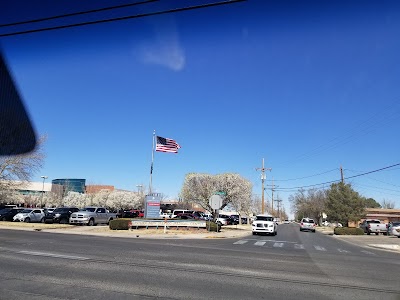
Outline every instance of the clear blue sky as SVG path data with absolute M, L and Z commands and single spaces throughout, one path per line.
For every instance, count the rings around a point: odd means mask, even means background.
M 264 157 L 272 172 L 267 173 L 268 185 L 273 175 L 280 188 L 298 187 L 340 179 L 339 166 L 343 165 L 345 177 L 399 163 L 400 101 L 400 4 L 396 1 L 276 1 L 250 0 L 242 3 L 160 16 L 0 38 L 1 47 L 19 87 L 38 133 L 48 135 L 46 164 L 40 174 L 54 178 L 86 178 L 88 183 L 113 185 L 122 189 L 135 190 L 138 184 L 149 185 L 153 129 L 160 136 L 175 139 L 182 147 L 179 154 L 155 153 L 153 187 L 171 198 L 177 197 L 186 174 L 190 172 L 222 173 L 237 172 L 254 183 L 254 193 L 261 194 L 260 174 L 254 170 Z M 130 2 L 126 1 L 73 1 L 15 0 L 7 3 L 0 13 L 2 23 L 38 18 Z M 400 167 L 348 180 L 362 195 L 396 202 L 400 209 Z M 205 3 L 206 1 L 161 1 L 153 4 L 94 15 L 70 18 L 70 22 L 115 17 L 191 4 Z M 66 19 L 46 23 L 0 28 L 0 34 L 58 24 L 66 24 Z M 295 190 L 281 190 L 279 194 L 288 209 L 287 199 Z

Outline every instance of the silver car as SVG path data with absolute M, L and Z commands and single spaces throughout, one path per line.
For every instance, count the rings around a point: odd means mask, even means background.
M 315 223 L 313 219 L 307 218 L 303 218 L 300 223 L 300 231 L 310 231 L 315 232 L 316 223 Z
M 400 222 L 393 222 L 390 227 L 391 227 L 390 229 L 390 233 L 391 235 L 396 236 L 399 238 L 400 238 Z
M 39 209 L 27 208 L 17 214 L 13 217 L 13 221 L 28 222 L 26 223 L 33 222 L 44 222 L 45 215 L 45 211 L 43 209 Z

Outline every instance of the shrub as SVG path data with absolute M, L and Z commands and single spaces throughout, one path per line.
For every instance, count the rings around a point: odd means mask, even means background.
M 360 228 L 353 228 L 345 227 L 339 228 L 341 227 L 337 227 L 335 228 L 334 229 L 334 234 L 337 235 L 364 235 L 364 230 Z
M 129 229 L 129 225 L 131 221 L 131 219 L 124 219 L 118 218 L 120 219 L 115 219 L 110 221 L 109 224 L 109 228 L 112 230 L 127 230 Z
M 219 232 L 220 232 L 221 228 L 221 226 L 216 223 L 211 221 L 207 221 L 206 224 L 207 227 L 206 227 L 208 231 Z

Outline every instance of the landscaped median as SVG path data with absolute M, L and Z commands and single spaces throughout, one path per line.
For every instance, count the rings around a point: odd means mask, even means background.
M 171 230 L 191 230 L 195 229 L 205 231 L 210 231 L 219 232 L 222 227 L 213 222 L 206 221 L 200 220 L 189 220 L 167 219 L 163 220 L 157 219 L 115 219 L 110 222 L 109 227 L 112 230 L 125 230 L 134 229 L 136 230 L 145 228 L 146 229 L 152 228 L 153 229 L 164 229 L 164 231 Z
M 65 234 L 88 235 L 113 237 L 124 238 L 153 238 L 157 239 L 170 238 L 198 239 L 209 238 L 236 238 L 246 236 L 251 234 L 251 226 L 247 225 L 235 225 L 223 226 L 219 232 L 215 231 L 216 224 L 214 228 L 211 222 L 211 231 L 208 231 L 207 227 L 202 228 L 197 226 L 193 227 L 183 226 L 169 226 L 165 232 L 164 230 L 164 226 L 150 226 L 146 228 L 145 226 L 132 229 L 128 225 L 132 219 L 126 219 L 129 221 L 122 221 L 125 219 L 118 219 L 119 222 L 113 222 L 111 226 L 121 226 L 125 228 L 121 229 L 114 228 L 112 231 L 109 226 L 80 226 L 64 224 L 22 223 L 24 222 L 0 222 L 0 229 L 6 229 L 47 232 Z M 138 221 L 143 221 L 146 219 L 135 219 Z M 183 222 L 181 225 L 185 225 Z

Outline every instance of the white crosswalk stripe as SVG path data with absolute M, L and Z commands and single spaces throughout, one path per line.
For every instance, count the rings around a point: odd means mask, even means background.
M 325 251 L 327 250 L 323 247 L 316 245 L 314 245 L 314 248 L 319 251 Z
M 337 250 L 342 253 L 350 253 L 350 251 L 339 248 Z
M 360 251 L 362 252 L 369 255 L 377 255 L 375 253 L 368 251 L 364 250 Z
M 311 250 L 308 248 L 312 248 L 318 251 L 332 252 L 336 252 L 349 254 L 353 252 L 342 248 L 332 249 L 326 249 L 325 247 L 318 245 L 307 245 L 307 249 L 304 244 L 299 244 L 295 242 L 282 241 L 266 240 L 262 240 L 250 239 L 248 240 L 238 240 L 232 244 L 240 245 L 249 244 L 247 245 L 262 247 L 272 247 L 277 248 L 286 248 L 286 249 L 290 248 L 298 250 Z M 362 253 L 370 255 L 376 255 L 375 253 L 365 250 L 361 250 Z
M 244 244 L 248 242 L 247 240 L 239 240 L 239 241 L 232 243 L 235 244 Z
M 296 249 L 305 249 L 303 244 L 295 244 L 294 247 Z
M 256 246 L 262 246 L 267 242 L 265 241 L 259 241 L 253 244 Z

